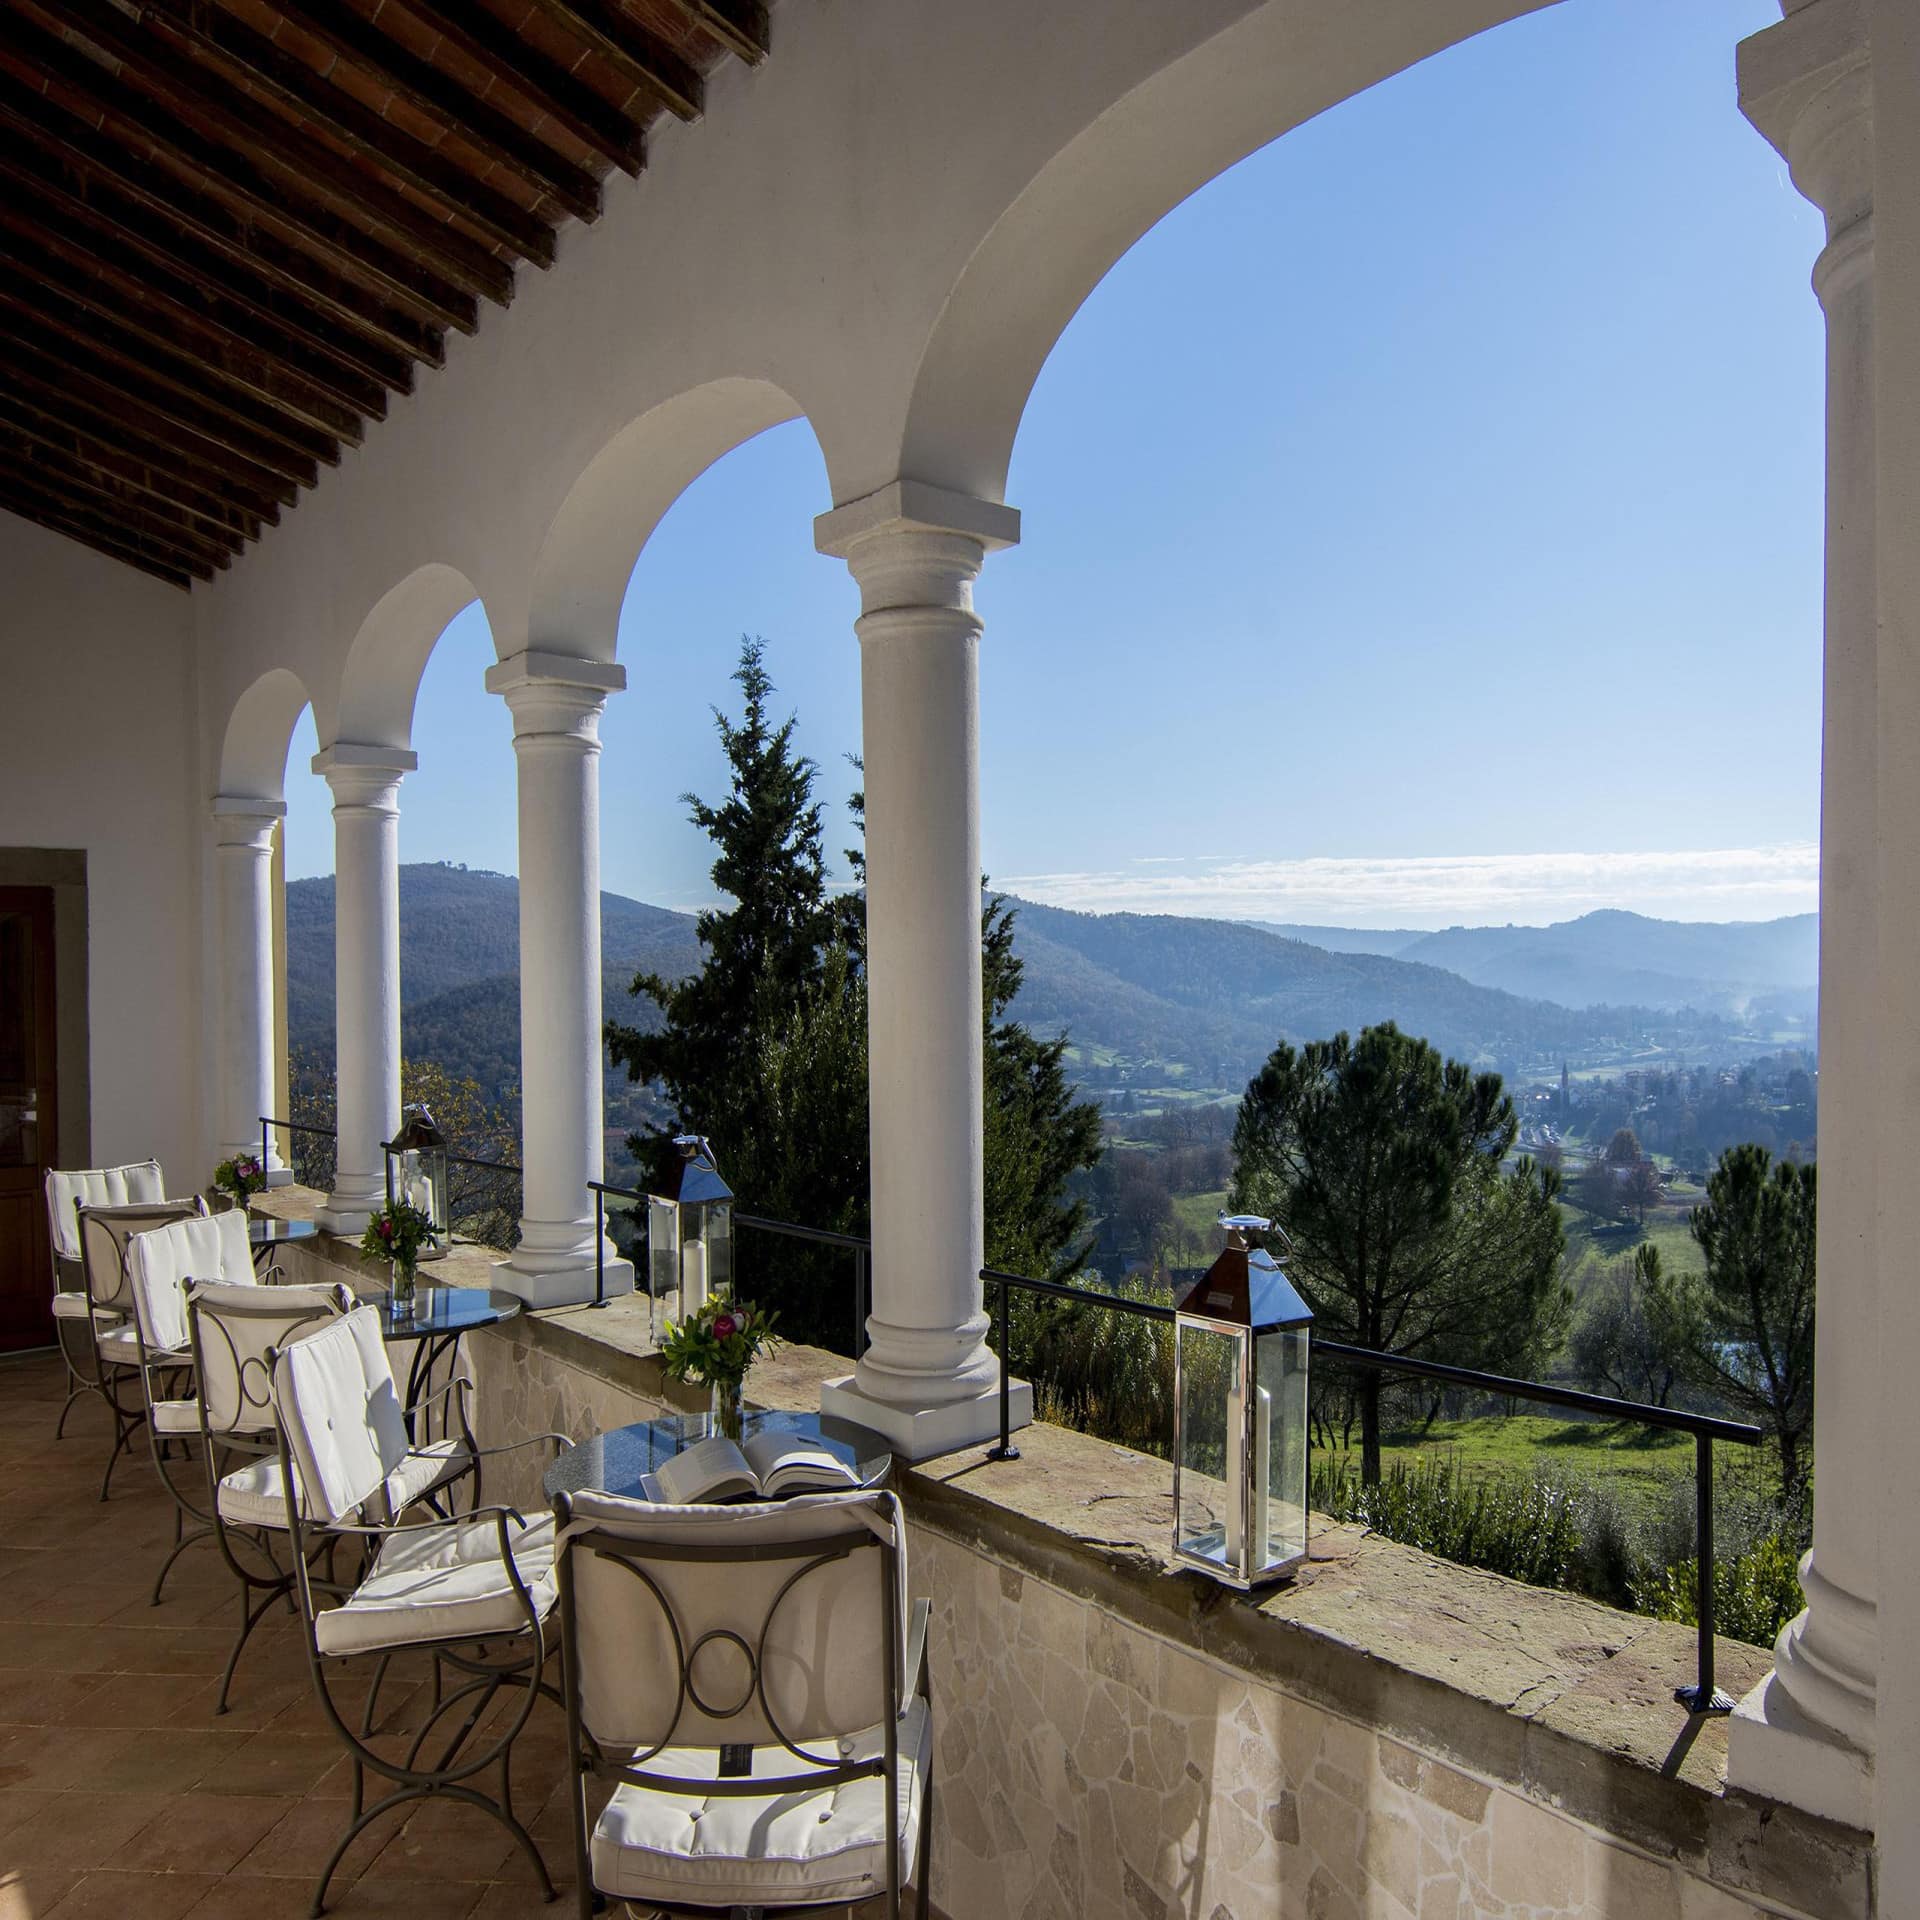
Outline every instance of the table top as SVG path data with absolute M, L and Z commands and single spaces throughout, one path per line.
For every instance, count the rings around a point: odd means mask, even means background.
M 278 1217 L 253 1215 L 248 1220 L 248 1234 L 251 1244 L 256 1248 L 317 1237 L 320 1230 L 317 1222 L 309 1219 L 283 1219 Z
M 718 1432 L 711 1414 L 668 1415 L 592 1436 L 565 1451 L 544 1474 L 543 1489 L 549 1503 L 560 1494 L 594 1489 L 629 1498 L 645 1498 L 640 1476 L 654 1471 L 662 1462 Z M 819 1411 L 801 1412 L 748 1408 L 743 1418 L 744 1439 L 768 1429 L 816 1439 L 868 1484 L 883 1478 L 891 1465 L 891 1452 L 882 1436 Z
M 387 1295 L 374 1289 L 360 1295 L 362 1302 L 381 1311 L 383 1336 L 389 1343 L 448 1336 L 510 1320 L 523 1312 L 524 1304 L 516 1295 L 496 1290 L 420 1284 L 409 1307 L 396 1314 Z

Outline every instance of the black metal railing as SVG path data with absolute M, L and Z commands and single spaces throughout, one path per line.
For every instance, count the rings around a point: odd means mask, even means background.
M 1524 1400 L 1693 1435 L 1696 1451 L 1697 1684 L 1676 1689 L 1674 1697 L 1692 1713 L 1727 1713 L 1735 1703 L 1715 1685 L 1715 1619 L 1713 1513 L 1713 1442 L 1753 1446 L 1765 1437 L 1757 1425 L 1651 1405 L 1355 1346 L 1314 1336 L 1309 1350 L 1315 1359 L 1330 1359 L 1372 1371 L 1405 1374 L 1481 1391 L 1496 1397 Z M 1009 1353 L 1010 1296 L 1014 1290 L 1063 1299 L 1169 1324 L 1176 1318 L 1172 1306 L 987 1268 L 981 1269 L 981 1282 L 998 1289 L 1000 1438 L 987 1456 L 997 1461 L 1019 1458 L 1010 1433 Z
M 853 1356 L 864 1354 L 867 1345 L 866 1326 L 871 1310 L 871 1242 L 862 1236 L 815 1228 L 734 1210 L 733 1226 L 808 1243 L 843 1249 L 852 1253 L 854 1316 Z M 648 1197 L 644 1191 L 602 1182 L 588 1183 L 595 1197 L 596 1286 L 593 1306 L 605 1307 L 605 1202 L 609 1197 L 644 1202 Z M 650 1276 L 645 1289 L 652 1298 Z
M 297 1122 L 261 1115 L 262 1166 L 268 1165 L 271 1129 L 279 1128 L 290 1134 L 303 1134 L 337 1141 L 337 1127 Z M 515 1180 L 523 1179 L 524 1169 L 513 1163 L 448 1152 L 448 1165 L 493 1176 L 507 1176 Z M 394 1199 L 393 1150 L 390 1143 L 382 1142 L 388 1203 Z M 449 1196 L 449 1218 L 453 1215 L 457 1204 L 463 1215 L 471 1212 L 473 1195 L 471 1191 Z

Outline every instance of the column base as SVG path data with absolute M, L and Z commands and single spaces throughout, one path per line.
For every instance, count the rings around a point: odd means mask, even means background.
M 908 1461 L 919 1461 L 997 1439 L 1001 1425 L 998 1386 L 933 1408 L 915 1409 L 871 1397 L 860 1389 L 855 1375 L 825 1382 L 821 1390 L 821 1412 L 879 1433 L 897 1456 Z M 1009 1431 L 1032 1424 L 1033 1404 L 1031 1384 L 1017 1379 L 1009 1383 Z
M 1872 1758 L 1808 1716 L 1792 1699 L 1778 1673 L 1772 1673 L 1735 1706 L 1729 1726 L 1727 1775 L 1729 1787 L 1790 1805 L 1863 1832 L 1872 1832 L 1874 1822 L 1874 1784 Z
M 365 1231 L 371 1215 L 370 1207 L 336 1206 L 330 1196 L 316 1211 L 315 1218 L 322 1230 L 346 1238 L 358 1240 Z
M 270 1166 L 266 1172 L 266 1187 L 270 1190 L 276 1188 L 284 1188 L 294 1184 L 294 1174 L 292 1168 L 285 1166 Z
M 603 1274 L 605 1299 L 612 1300 L 635 1291 L 635 1272 L 632 1262 L 616 1257 L 605 1259 L 603 1269 L 597 1269 L 591 1259 L 577 1265 L 543 1265 L 533 1268 L 520 1266 L 513 1256 L 494 1265 L 492 1285 L 502 1292 L 513 1294 L 533 1309 L 581 1305 L 594 1301 Z

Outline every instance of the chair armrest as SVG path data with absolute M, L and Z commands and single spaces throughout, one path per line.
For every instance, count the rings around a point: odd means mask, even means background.
M 913 1694 L 926 1694 L 928 1679 L 928 1643 L 931 1607 L 931 1601 L 924 1598 L 911 1603 L 909 1616 L 905 1673 Z
M 463 1389 L 469 1392 L 473 1391 L 473 1383 L 470 1377 L 464 1374 L 455 1374 L 441 1388 L 425 1393 L 408 1405 L 407 1412 L 414 1413 L 445 1399 L 457 1389 Z
M 574 1444 L 569 1436 L 553 1431 L 549 1431 L 527 1437 L 519 1441 L 494 1447 L 472 1449 L 470 1457 L 478 1459 L 505 1455 L 542 1442 L 555 1442 L 556 1458 L 560 1450 L 571 1448 Z
M 306 1520 L 301 1523 L 309 1531 L 317 1533 L 334 1533 L 383 1540 L 392 1536 L 439 1529 L 480 1519 L 490 1518 L 500 1522 L 510 1520 L 524 1526 L 526 1517 L 516 1508 L 500 1505 L 477 1508 L 453 1521 L 438 1517 L 418 1522 L 397 1522 L 381 1525 L 370 1525 L 337 1521 Z

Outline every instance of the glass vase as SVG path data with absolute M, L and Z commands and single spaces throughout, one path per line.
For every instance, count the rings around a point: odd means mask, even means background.
M 395 1317 L 411 1317 L 416 1292 L 417 1272 L 414 1263 L 394 1261 L 390 1269 L 390 1305 Z
M 711 1387 L 711 1410 L 716 1433 L 738 1444 L 742 1441 L 744 1419 L 743 1382 L 736 1380 L 715 1380 Z

